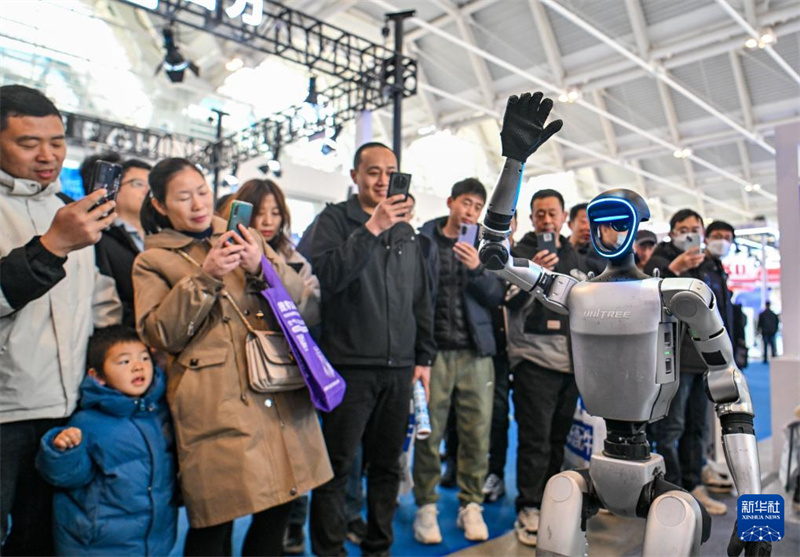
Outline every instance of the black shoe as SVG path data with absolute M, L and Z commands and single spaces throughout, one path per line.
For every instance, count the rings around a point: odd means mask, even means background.
M 357 519 L 350 521 L 347 525 L 347 539 L 357 545 L 361 544 L 367 533 L 367 526 L 363 518 L 359 517 Z
M 283 553 L 286 555 L 302 555 L 305 551 L 305 535 L 302 524 L 289 524 L 285 532 L 283 542 Z
M 455 459 L 448 459 L 446 462 L 446 467 L 445 472 L 442 476 L 440 482 L 440 486 L 447 488 L 452 488 L 457 486 L 456 473 L 456 469 L 457 467 Z

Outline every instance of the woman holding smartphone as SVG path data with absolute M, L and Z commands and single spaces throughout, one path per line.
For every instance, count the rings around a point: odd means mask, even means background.
M 226 231 L 226 222 L 213 214 L 213 195 L 202 173 L 189 160 L 174 158 L 159 162 L 150 173 L 151 196 L 142 207 L 142 223 L 147 233 L 146 250 L 136 258 L 133 271 L 137 332 L 149 346 L 169 353 L 167 396 L 175 426 L 181 486 L 190 524 L 184 555 L 230 555 L 233 519 L 253 513 L 253 520 L 244 541 L 243 555 L 279 555 L 290 502 L 304 492 L 330 480 L 332 473 L 318 420 L 307 389 L 268 394 L 258 393 L 249 388 L 245 348 L 247 329 L 227 295 L 237 304 L 252 328 L 263 330 L 281 330 L 267 304 L 257 293 L 262 289 L 261 258 L 265 254 L 304 317 L 310 301 L 303 281 L 254 230 L 239 225 L 238 231 Z

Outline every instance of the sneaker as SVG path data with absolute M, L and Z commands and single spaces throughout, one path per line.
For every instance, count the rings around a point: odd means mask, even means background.
M 302 524 L 289 524 L 285 532 L 283 542 L 283 553 L 286 555 L 302 555 L 305 551 L 305 535 Z
M 524 545 L 533 546 L 537 546 L 539 520 L 540 516 L 540 508 L 525 507 L 519 511 L 514 527 L 519 541 Z
M 712 498 L 704 486 L 697 486 L 691 493 L 706 509 L 710 515 L 723 515 L 727 513 L 727 505 Z
M 353 544 L 360 545 L 367 533 L 367 526 L 363 518 L 359 516 L 359 517 L 347 523 L 347 539 L 353 543 Z
M 446 462 L 446 468 L 444 473 L 441 478 L 440 483 L 441 487 L 449 488 L 453 488 L 457 486 L 456 471 L 457 466 L 455 459 L 448 458 L 445 462 Z
M 730 477 L 727 473 L 718 471 L 710 465 L 706 465 L 702 471 L 701 478 L 708 491 L 714 493 L 728 493 L 732 491 L 733 487 L 733 483 Z
M 438 544 L 442 542 L 442 537 L 437 518 L 438 512 L 434 503 L 424 505 L 417 509 L 413 526 L 415 540 L 423 544 Z
M 495 502 L 506 494 L 504 480 L 497 475 L 492 473 L 487 477 L 483 487 L 482 492 L 485 498 L 485 502 L 490 503 Z
M 488 539 L 488 528 L 482 516 L 483 507 L 477 503 L 471 502 L 459 509 L 457 521 L 457 527 L 464 530 L 466 539 L 470 541 L 484 541 Z

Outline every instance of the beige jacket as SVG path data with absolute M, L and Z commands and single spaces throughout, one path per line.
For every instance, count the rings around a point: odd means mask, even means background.
M 280 505 L 331 479 L 332 472 L 317 416 L 306 389 L 268 395 L 251 391 L 248 384 L 245 350 L 247 330 L 223 292 L 229 292 L 254 328 L 279 330 L 267 302 L 257 294 L 256 280 L 240 268 L 217 281 L 178 253 L 181 249 L 201 265 L 212 244 L 225 230 L 225 221 L 215 217 L 211 241 L 199 241 L 170 229 L 146 238 L 146 250 L 136 258 L 133 271 L 137 328 L 146 344 L 169 353 L 167 396 L 175 425 L 181 487 L 192 527 L 211 526 Z M 301 312 L 309 310 L 303 280 L 253 231 Z
M 35 419 L 70 417 L 76 406 L 80 384 L 85 374 L 87 342 L 94 328 L 121 323 L 122 310 L 113 280 L 100 274 L 96 267 L 94 246 L 70 253 L 64 266 L 66 276 L 40 297 L 15 310 L 0 290 L 0 424 Z M 57 181 L 44 188 L 34 181 L 16 179 L 0 170 L 0 260 L 12 251 L 25 245 L 35 236 L 44 234 L 49 228 L 57 210 L 64 206 L 64 202 L 55 195 L 61 186 Z

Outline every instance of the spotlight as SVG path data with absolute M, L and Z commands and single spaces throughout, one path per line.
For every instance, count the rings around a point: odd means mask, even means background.
M 579 90 L 573 87 L 561 93 L 558 98 L 559 102 L 566 103 L 573 103 L 582 98 L 582 96 Z
M 308 93 L 299 112 L 302 119 L 309 123 L 318 123 L 320 118 L 319 108 L 320 110 L 318 95 L 316 85 L 316 77 L 312 76 L 309 80 L 309 84 Z
M 282 174 L 282 166 L 280 162 L 276 159 L 271 159 L 273 160 L 268 161 L 267 166 L 269 170 L 273 173 L 276 178 L 281 178 Z
M 167 76 L 171 82 L 176 83 L 183 81 L 185 69 L 189 69 L 197 76 L 199 76 L 199 69 L 192 61 L 186 60 L 180 52 L 175 42 L 174 31 L 171 27 L 164 27 L 163 32 L 165 55 L 163 62 L 158 65 L 156 69 L 156 74 L 163 67 Z
M 674 157 L 679 159 L 683 159 L 688 158 L 692 156 L 693 152 L 690 148 L 682 148 L 684 149 L 679 149 L 674 151 L 673 154 Z
M 327 155 L 338 148 L 337 141 L 338 137 L 342 130 L 342 125 L 337 125 L 332 128 L 328 128 L 327 132 L 331 132 L 327 138 L 323 139 L 323 145 L 322 143 L 321 151 L 323 155 Z
M 308 94 L 304 102 L 305 103 L 311 105 L 316 108 L 318 105 L 318 95 L 316 85 L 316 76 L 311 76 L 309 80 L 309 85 Z
M 245 65 L 242 59 L 236 56 L 225 64 L 226 70 L 230 72 L 234 72 L 240 69 Z
M 751 37 L 752 38 L 747 39 L 744 44 L 749 49 L 754 49 L 758 47 L 759 43 L 756 39 Z

